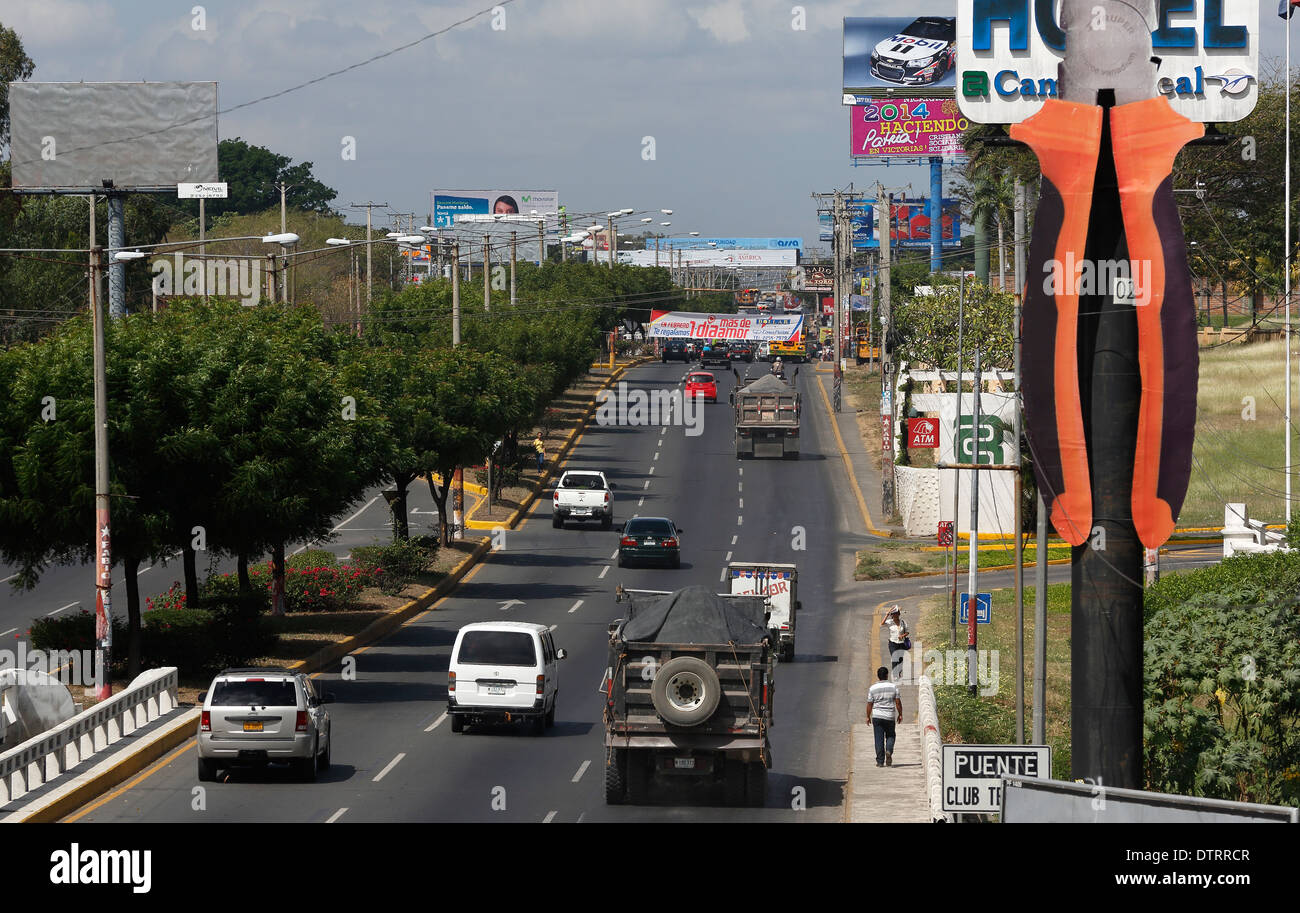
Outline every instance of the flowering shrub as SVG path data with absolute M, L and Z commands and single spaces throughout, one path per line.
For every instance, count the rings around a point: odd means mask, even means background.
M 186 598 L 183 585 L 177 580 L 166 592 L 155 596 L 146 598 L 145 611 L 176 609 L 187 609 Z

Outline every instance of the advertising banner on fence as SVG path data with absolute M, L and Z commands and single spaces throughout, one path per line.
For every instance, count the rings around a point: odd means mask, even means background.
M 734 250 L 783 250 L 787 249 L 802 250 L 802 239 L 794 237 L 761 238 L 713 237 L 672 237 L 655 239 L 646 243 L 652 248 L 658 246 L 661 250 L 674 249 L 704 249 L 712 247 Z
M 456 217 L 464 215 L 529 215 L 535 210 L 539 215 L 550 214 L 546 221 L 550 224 L 554 224 L 558 210 L 558 191 L 500 190 L 433 190 L 431 199 L 432 225 L 437 228 L 454 228 Z
M 617 254 L 617 262 L 639 266 L 677 266 L 727 268 L 734 267 L 757 268 L 793 268 L 797 261 L 797 250 L 707 250 L 657 251 L 653 249 L 621 251 Z
M 1166 96 L 1174 110 L 1191 120 L 1205 122 L 1238 121 L 1252 112 L 1258 98 L 1260 0 L 1181 0 L 1158 4 L 1158 14 L 1151 24 L 1153 57 L 1158 60 L 1149 94 Z M 1059 98 L 1058 67 L 1064 56 L 1065 38 L 1053 3 L 990 3 L 979 0 L 958 0 L 957 69 L 960 75 L 957 95 L 962 112 L 975 123 L 1017 124 L 1037 112 L 1047 98 Z
M 956 19 L 951 17 L 922 16 L 917 18 L 845 18 L 843 26 L 843 87 L 846 94 L 861 92 L 874 95 L 893 93 L 924 95 L 950 94 L 955 86 L 956 40 Z
M 884 100 L 850 108 L 850 156 L 857 158 L 875 158 L 898 155 L 950 156 L 963 154 L 959 141 L 961 135 L 971 124 L 960 112 L 955 99 L 924 99 L 920 100 Z
M 803 331 L 803 313 L 775 314 L 767 316 L 693 313 L 695 312 L 668 312 L 652 310 L 649 331 L 650 338 L 712 339 L 778 342 L 797 342 Z

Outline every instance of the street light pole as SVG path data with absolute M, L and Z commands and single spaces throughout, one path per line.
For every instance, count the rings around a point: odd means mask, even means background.
M 483 242 L 483 300 L 485 313 L 490 311 L 490 237 L 485 234 Z
M 614 263 L 616 239 L 614 233 L 614 216 L 608 216 L 608 235 L 607 240 L 609 247 L 609 267 L 612 271 Z
M 517 299 L 516 292 L 516 274 L 517 252 L 517 231 L 511 231 L 510 262 L 510 303 L 513 308 L 516 304 Z
M 94 371 L 94 415 L 96 530 L 95 546 L 96 554 L 96 698 L 102 701 L 111 696 L 112 619 L 111 600 L 112 566 L 110 531 L 109 471 L 108 456 L 105 333 L 102 301 L 96 295 L 101 249 L 97 247 L 92 251 L 90 293 L 94 338 L 93 349 Z

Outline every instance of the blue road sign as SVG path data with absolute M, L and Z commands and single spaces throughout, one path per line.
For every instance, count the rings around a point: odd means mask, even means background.
M 976 620 L 977 624 L 989 624 L 991 620 L 991 593 L 976 593 L 977 603 Z M 960 593 L 959 624 L 969 624 L 968 606 L 969 593 Z

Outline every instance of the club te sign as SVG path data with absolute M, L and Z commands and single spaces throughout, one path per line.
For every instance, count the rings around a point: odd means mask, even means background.
M 1059 24 L 1059 0 L 958 0 L 957 31 L 958 104 L 962 113 L 975 123 L 1019 123 L 1038 111 L 1044 99 L 1060 97 L 1058 66 L 1064 54 L 1065 36 Z M 1155 11 L 1152 47 L 1159 61 L 1153 94 L 1165 95 L 1179 114 L 1200 122 L 1226 122 L 1244 119 L 1254 108 L 1257 98 L 1259 0 L 1148 0 Z M 1097 4 L 1091 28 L 1106 28 L 1106 3 Z

